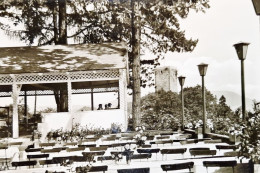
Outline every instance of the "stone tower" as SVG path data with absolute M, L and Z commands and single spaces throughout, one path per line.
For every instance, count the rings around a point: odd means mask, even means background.
M 177 87 L 177 71 L 174 67 L 170 66 L 165 66 L 163 67 L 157 67 L 155 70 L 155 88 L 156 92 L 162 89 L 167 92 L 167 91 L 178 92 Z

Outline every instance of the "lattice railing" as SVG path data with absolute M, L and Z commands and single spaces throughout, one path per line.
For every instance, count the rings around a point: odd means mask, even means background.
M 29 84 L 36 83 L 53 83 L 64 82 L 68 81 L 69 77 L 71 82 L 76 81 L 85 81 L 115 79 L 119 79 L 119 71 L 117 70 L 97 70 L 95 71 L 89 71 L 77 72 L 57 73 L 53 73 L 27 74 L 14 74 L 10 75 L 8 74 L 4 75 L 0 75 L 0 85 L 5 85 L 12 84 L 15 82 L 18 84 L 26 84 L 31 83 Z

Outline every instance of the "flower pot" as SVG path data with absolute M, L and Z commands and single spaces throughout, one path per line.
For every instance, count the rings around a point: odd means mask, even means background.
M 229 137 L 229 141 L 233 143 L 236 143 L 236 135 L 234 134 L 230 134 Z

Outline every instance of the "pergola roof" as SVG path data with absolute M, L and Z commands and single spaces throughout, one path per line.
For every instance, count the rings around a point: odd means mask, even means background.
M 27 47 L 4 47 L 0 48 L 0 74 L 8 74 L 31 73 L 63 72 L 84 71 L 96 70 L 117 69 L 127 69 L 127 51 L 125 43 L 103 43 L 101 44 L 90 44 L 56 45 L 39 46 Z

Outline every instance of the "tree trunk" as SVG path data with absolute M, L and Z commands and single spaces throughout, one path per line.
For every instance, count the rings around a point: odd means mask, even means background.
M 66 20 L 67 22 L 66 15 L 66 0 L 58 0 L 59 10 L 59 44 L 67 44 L 67 24 Z
M 54 31 L 54 38 L 55 44 L 67 44 L 67 27 L 66 8 L 66 0 L 58 0 L 58 9 L 59 13 L 58 14 L 57 11 L 54 6 L 53 13 Z M 68 96 L 66 87 L 62 88 L 58 94 L 56 90 L 55 93 L 55 98 L 57 106 L 57 112 L 67 112 L 68 110 Z M 60 20 L 59 21 L 58 23 L 59 25 L 59 31 L 58 33 L 57 24 L 57 18 Z M 58 18 L 57 16 L 57 13 L 58 15 Z M 56 38 L 55 36 L 56 33 Z
M 141 102 L 141 90 L 140 86 L 141 82 L 140 77 L 140 49 L 141 29 L 140 22 L 139 7 L 139 1 L 136 2 L 136 0 L 132 0 L 131 2 L 132 12 L 132 41 L 131 39 L 132 53 L 131 53 L 133 60 L 132 72 L 133 82 L 133 97 L 132 108 L 133 126 L 134 130 L 136 127 L 141 125 L 141 116 L 140 112 Z
M 53 14 L 53 19 L 54 33 L 54 43 L 57 44 L 58 44 L 59 40 L 58 29 L 58 19 L 57 21 L 58 17 L 58 10 L 56 0 L 54 0 L 53 9 L 52 8 Z

